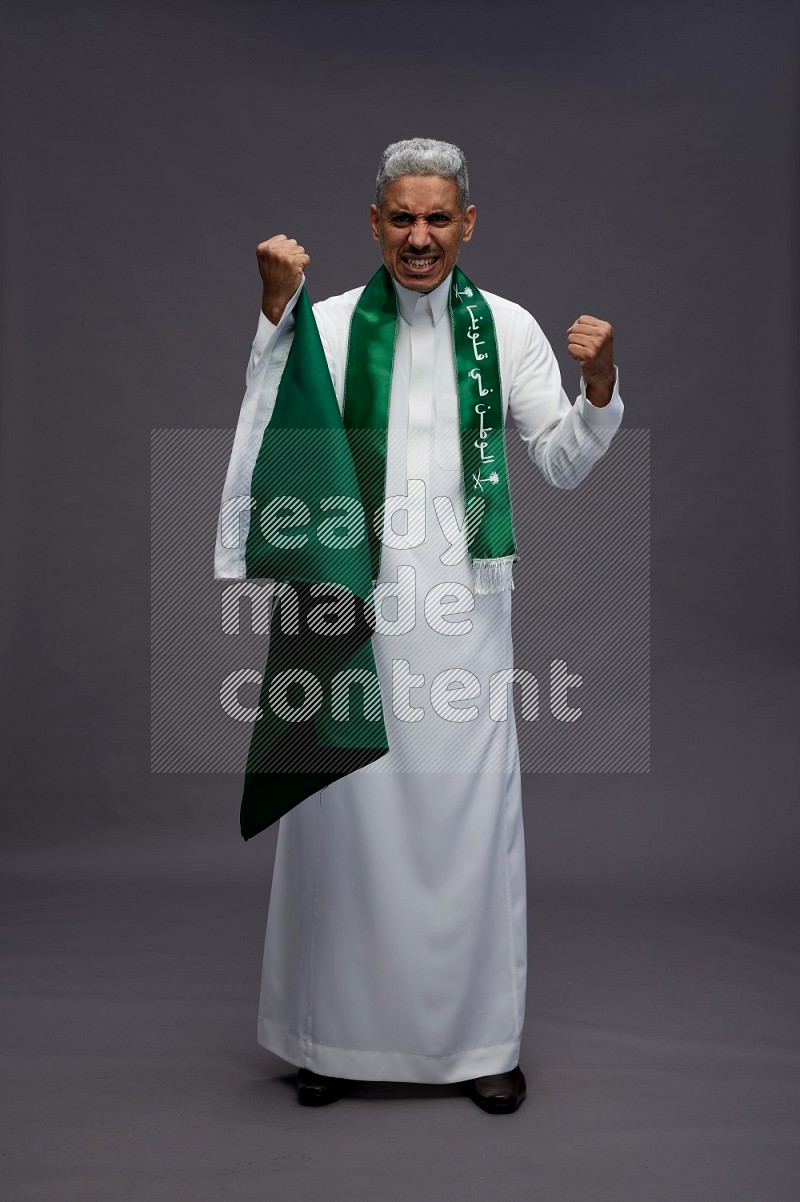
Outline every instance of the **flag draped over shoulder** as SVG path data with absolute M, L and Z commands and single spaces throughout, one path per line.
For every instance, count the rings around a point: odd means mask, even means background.
M 245 550 L 246 578 L 280 581 L 273 604 L 268 655 L 248 757 L 241 808 L 241 832 L 246 840 L 265 829 L 306 797 L 387 753 L 388 745 L 371 637 L 374 623 L 370 553 L 357 474 L 310 302 L 304 287 L 296 304 L 294 338 L 279 384 L 272 417 L 265 428 L 252 475 L 250 490 L 252 512 Z

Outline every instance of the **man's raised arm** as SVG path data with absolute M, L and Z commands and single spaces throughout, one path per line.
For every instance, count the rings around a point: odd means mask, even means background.
M 611 399 L 616 380 L 613 352 L 613 329 L 610 323 L 585 314 L 579 317 L 567 331 L 567 351 L 580 364 L 587 399 L 595 407 L 605 407 Z
M 537 465 L 548 483 L 561 488 L 573 488 L 583 480 L 595 462 L 603 456 L 621 422 L 623 413 L 618 374 L 613 358 L 613 330 L 609 323 L 584 314 L 567 330 L 567 351 L 581 365 L 581 394 L 572 406 L 564 391 L 556 358 L 538 323 L 528 314 L 524 314 L 528 327 L 524 350 L 511 386 L 509 403 L 519 434 L 527 444 L 529 456 Z
M 246 373 L 246 391 L 240 410 L 222 498 L 215 551 L 214 574 L 217 579 L 245 579 L 245 545 L 252 503 L 249 495 L 253 468 L 264 431 L 271 418 L 282 374 L 294 335 L 294 317 L 292 311 L 304 281 L 304 269 L 311 260 L 297 241 L 280 234 L 258 244 L 257 254 L 262 283 L 262 309 Z
M 267 350 L 274 344 L 277 328 L 291 313 L 304 280 L 304 269 L 311 262 L 302 245 L 280 233 L 260 243 L 256 248 L 259 270 L 262 281 L 262 305 L 258 325 L 246 371 L 246 380 L 248 384 L 255 368 Z
M 304 271 L 310 262 L 310 258 L 296 240 L 279 234 L 259 244 L 257 248 L 258 265 L 262 280 L 262 311 L 271 324 L 277 326 L 287 305 L 301 285 Z

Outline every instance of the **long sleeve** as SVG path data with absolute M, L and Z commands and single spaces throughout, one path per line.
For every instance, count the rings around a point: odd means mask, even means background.
M 294 330 L 294 308 L 304 283 L 304 276 L 300 286 L 286 308 L 278 324 L 274 327 L 261 312 L 246 372 L 246 389 L 240 411 L 221 501 L 214 556 L 214 575 L 216 579 L 246 579 L 245 551 L 251 511 L 250 482 L 264 431 L 271 418 L 279 384 L 292 342 Z
M 515 358 L 509 393 L 509 405 L 520 435 L 527 445 L 528 453 L 550 485 L 561 488 L 573 488 L 583 480 L 596 462 L 604 455 L 622 419 L 624 408 L 619 392 L 619 372 L 615 364 L 615 382 L 612 397 L 605 407 L 596 407 L 588 400 L 582 377 L 579 397 L 572 406 L 563 388 L 557 361 L 548 341 L 533 317 L 516 307 L 515 322 L 517 339 L 522 338 L 522 350 Z
M 256 334 L 252 344 L 250 356 L 246 370 L 245 383 L 249 384 L 250 379 L 260 360 L 273 346 L 278 329 L 261 311 L 259 316 Z
M 286 306 L 279 322 L 276 326 L 260 310 L 256 333 L 252 344 L 250 357 L 246 370 L 246 385 L 249 383 L 254 371 L 266 354 L 268 358 L 282 332 L 292 332 L 294 325 L 294 309 L 305 281 L 304 273 L 300 285 Z

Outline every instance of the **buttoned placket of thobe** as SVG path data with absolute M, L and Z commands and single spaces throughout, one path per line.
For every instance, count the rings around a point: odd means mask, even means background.
M 422 295 L 395 285 L 398 304 L 398 324 L 387 438 L 386 497 L 408 497 L 408 523 L 421 521 L 413 502 L 422 492 L 410 489 L 408 481 L 419 480 L 424 483 L 425 523 L 426 538 L 434 532 L 436 519 L 432 504 L 432 474 L 435 470 L 432 453 L 436 415 L 434 398 L 438 387 L 449 391 L 455 387 L 454 381 L 437 381 L 437 374 L 452 368 L 449 362 L 438 363 L 437 354 L 440 322 L 445 322 L 446 346 L 449 350 L 449 324 L 447 306 L 450 282 L 448 277 L 433 293 Z M 381 579 L 389 579 L 395 574 L 390 564 L 410 562 L 409 551 L 398 551 L 399 561 L 386 544 L 395 540 L 384 538 Z M 392 527 L 395 534 L 404 534 L 407 528 L 405 520 L 397 516 Z M 384 521 L 384 532 L 392 519 L 392 514 L 388 506 Z

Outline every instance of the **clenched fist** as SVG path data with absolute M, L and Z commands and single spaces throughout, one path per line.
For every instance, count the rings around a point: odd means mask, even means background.
M 615 374 L 613 352 L 613 328 L 609 323 L 588 315 L 581 315 L 567 331 L 567 347 L 569 354 L 579 362 L 586 387 L 586 395 L 593 405 L 601 407 L 609 402 L 614 388 Z
M 303 246 L 281 234 L 260 243 L 257 248 L 258 263 L 263 285 L 262 311 L 273 324 L 277 324 L 288 302 L 300 286 L 302 275 L 310 260 Z

